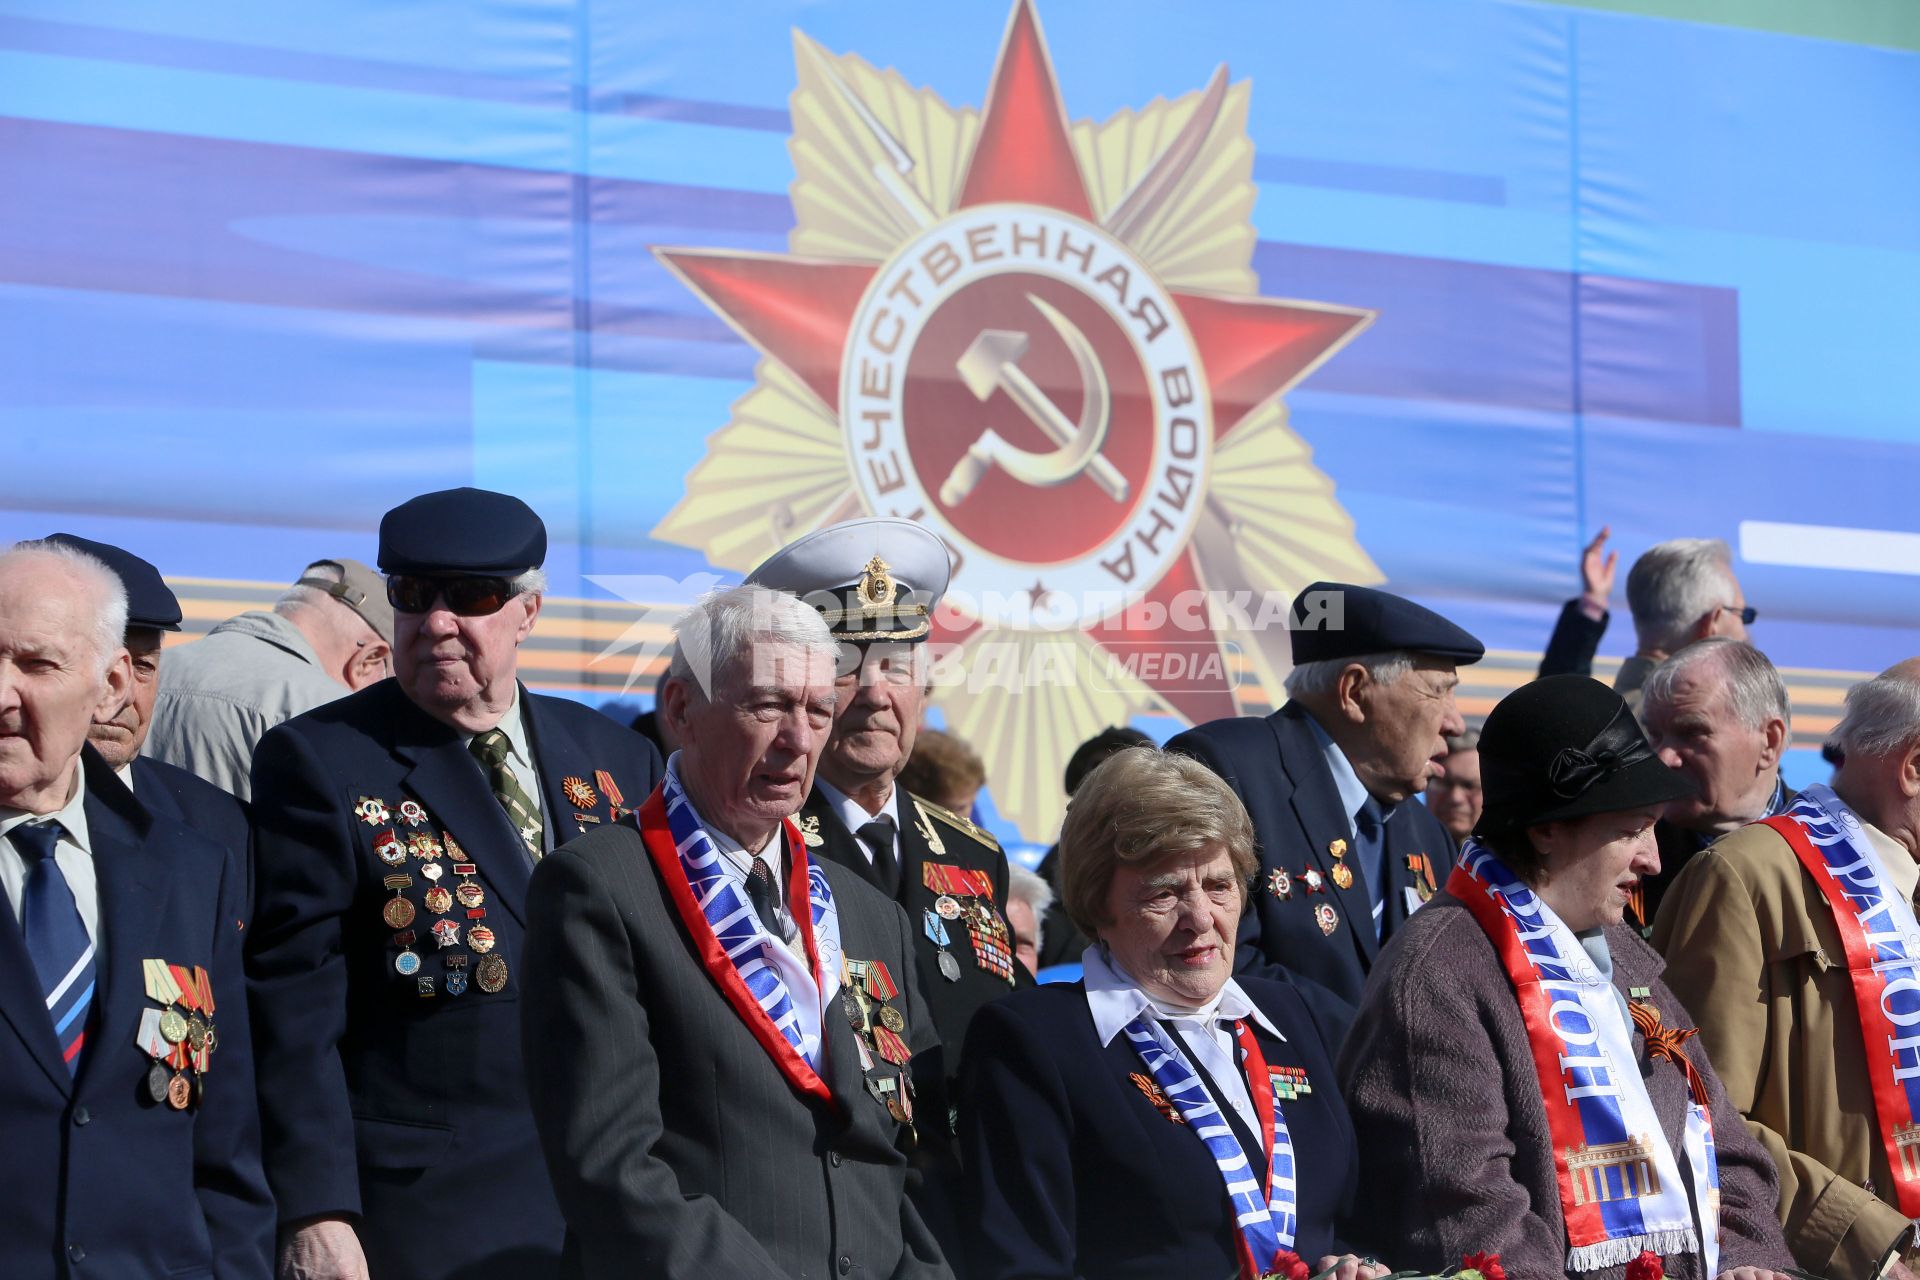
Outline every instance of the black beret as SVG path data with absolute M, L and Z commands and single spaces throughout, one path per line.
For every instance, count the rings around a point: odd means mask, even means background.
M 547 542 L 545 525 L 528 505 L 512 495 L 465 487 L 418 495 L 387 512 L 380 525 L 378 567 L 387 574 L 484 574 L 512 577 L 543 565 Z
M 1450 659 L 1461 665 L 1477 662 L 1484 656 L 1485 647 L 1477 638 L 1433 611 L 1391 593 L 1359 586 L 1321 581 L 1310 585 L 1296 595 L 1288 621 L 1294 665 L 1402 651 Z
M 179 602 L 153 564 L 119 547 L 64 533 L 54 533 L 43 541 L 64 545 L 89 554 L 103 563 L 117 575 L 123 584 L 128 600 L 127 627 L 179 632 L 183 615 Z

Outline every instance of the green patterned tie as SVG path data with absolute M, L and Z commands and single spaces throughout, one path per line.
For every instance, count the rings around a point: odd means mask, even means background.
M 471 742 L 470 749 L 488 772 L 493 793 L 515 827 L 533 859 L 539 860 L 543 854 L 542 835 L 543 827 L 538 805 L 524 790 L 507 763 L 511 750 L 511 741 L 502 729 L 494 728 L 478 735 Z

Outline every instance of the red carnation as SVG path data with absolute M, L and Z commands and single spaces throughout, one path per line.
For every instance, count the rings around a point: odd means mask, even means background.
M 1312 1280 L 1313 1272 L 1299 1256 L 1291 1251 L 1282 1249 L 1276 1256 L 1273 1268 L 1268 1274 L 1279 1277 L 1283 1280 Z
M 1664 1268 L 1661 1258 L 1651 1251 L 1643 1251 L 1638 1257 L 1628 1263 L 1625 1272 L 1625 1280 L 1664 1280 Z
M 1469 1269 L 1478 1271 L 1484 1280 L 1508 1280 L 1497 1253 L 1474 1253 L 1464 1257 L 1462 1261 L 1462 1270 Z

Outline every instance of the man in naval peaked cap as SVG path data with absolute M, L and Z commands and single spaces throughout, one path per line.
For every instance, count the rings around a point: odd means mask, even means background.
M 1319 581 L 1298 594 L 1288 617 L 1293 663 L 1285 684 L 1289 701 L 1270 716 L 1222 719 L 1179 734 L 1167 746 L 1209 764 L 1239 795 L 1254 821 L 1260 864 L 1251 907 L 1242 917 L 1235 969 L 1263 973 L 1276 967 L 1324 986 L 1353 1007 L 1384 942 L 1430 897 L 1447 874 L 1456 846 L 1417 798 L 1441 771 L 1446 736 L 1466 729 L 1455 702 L 1456 668 L 1484 656 L 1482 642 L 1433 611 L 1386 591 Z

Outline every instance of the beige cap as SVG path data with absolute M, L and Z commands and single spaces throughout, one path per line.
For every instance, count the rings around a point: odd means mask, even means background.
M 394 612 L 387 598 L 384 578 L 374 569 L 360 561 L 346 558 L 316 560 L 308 565 L 295 585 L 310 587 L 329 594 L 352 610 L 371 626 L 382 639 L 391 645 L 394 637 Z M 316 577 L 315 570 L 329 570 L 332 574 Z

